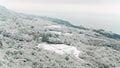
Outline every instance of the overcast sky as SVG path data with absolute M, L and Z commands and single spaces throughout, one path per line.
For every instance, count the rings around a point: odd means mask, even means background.
M 105 29 L 109 31 L 114 31 L 112 32 L 119 33 L 120 35 L 120 29 L 119 31 L 120 27 L 120 0 L 0 0 L 0 5 L 7 7 L 9 9 L 19 12 L 25 13 L 38 15 L 45 16 L 54 17 L 70 21 L 73 24 L 77 25 L 81 25 L 91 28 L 102 29 L 100 28 Z

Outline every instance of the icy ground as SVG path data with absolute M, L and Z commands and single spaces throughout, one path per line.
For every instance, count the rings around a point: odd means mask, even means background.
M 73 46 L 69 46 L 64 44 L 51 44 L 41 43 L 43 44 L 39 44 L 38 47 L 43 49 L 57 53 L 61 55 L 67 54 L 71 54 L 75 56 L 76 57 L 78 57 L 80 52 L 77 48 Z

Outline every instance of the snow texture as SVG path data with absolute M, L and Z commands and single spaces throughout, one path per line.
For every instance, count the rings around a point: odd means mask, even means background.
M 75 56 L 76 57 L 78 57 L 80 52 L 77 48 L 73 46 L 69 46 L 64 44 L 47 44 L 43 43 L 38 45 L 39 48 L 43 48 L 43 49 L 47 50 L 58 53 L 58 54 L 62 55 L 67 54 L 71 54 Z

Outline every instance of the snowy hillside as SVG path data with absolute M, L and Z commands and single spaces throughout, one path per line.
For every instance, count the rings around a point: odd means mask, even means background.
M 0 6 L 0 68 L 120 68 L 120 35 L 107 31 L 100 29 L 101 30 L 91 29 L 81 26 L 76 26 L 71 24 L 70 22 L 54 18 L 38 16 L 23 14 L 24 13 L 19 13 L 9 10 L 4 7 Z

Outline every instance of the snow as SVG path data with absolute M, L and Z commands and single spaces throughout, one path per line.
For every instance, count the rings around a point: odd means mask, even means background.
M 66 33 L 63 35 L 68 36 L 72 36 L 74 34 Z
M 50 28 L 61 28 L 61 26 L 59 25 L 51 25 L 46 27 Z
M 56 31 L 47 31 L 54 34 L 55 34 L 68 36 L 72 36 L 73 34 L 68 33 L 64 33 Z
M 63 32 L 53 31 L 47 31 L 54 34 L 56 34 L 61 35 L 62 33 Z
M 78 57 L 80 52 L 80 51 L 76 49 L 78 48 L 71 46 L 70 46 L 63 44 L 51 44 L 41 43 L 43 44 L 39 44 L 38 47 L 43 49 L 57 53 L 61 55 L 67 54 L 71 54 L 75 56 L 76 57 Z

